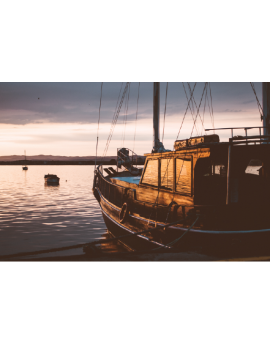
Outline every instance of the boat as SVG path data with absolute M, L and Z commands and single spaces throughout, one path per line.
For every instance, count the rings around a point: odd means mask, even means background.
M 47 184 L 58 185 L 60 180 L 60 179 L 57 175 L 53 174 L 46 174 L 48 175 L 44 175 L 45 183 Z
M 243 136 L 233 136 L 234 128 L 212 128 L 208 130 L 230 130 L 231 136 L 227 142 L 221 142 L 218 134 L 209 134 L 175 141 L 173 151 L 165 150 L 159 136 L 159 117 L 160 87 L 159 83 L 153 83 L 153 127 L 154 135 L 152 152 L 144 155 L 146 159 L 143 169 L 139 169 L 134 162 L 135 153 L 127 148 L 117 149 L 117 169 L 111 167 L 106 169 L 101 165 L 95 168 L 93 186 L 93 193 L 98 202 L 109 233 L 120 243 L 131 251 L 194 251 L 224 257 L 269 253 L 270 237 L 270 120 L 270 83 L 263 83 L 263 100 L 262 119 L 263 123 L 261 127 L 237 127 L 243 130 Z M 256 164 L 256 174 L 250 173 L 248 167 Z M 257 131 L 258 135 L 247 135 L 250 129 Z
M 28 167 L 26 165 L 26 151 L 24 151 L 25 155 L 25 166 L 22 167 L 23 170 L 28 170 Z

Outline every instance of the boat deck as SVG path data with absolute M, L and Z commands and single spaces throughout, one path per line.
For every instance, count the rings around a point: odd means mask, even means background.
M 112 179 L 122 181 L 134 184 L 137 184 L 138 185 L 140 181 L 141 177 L 139 176 L 127 176 L 123 177 L 115 177 Z

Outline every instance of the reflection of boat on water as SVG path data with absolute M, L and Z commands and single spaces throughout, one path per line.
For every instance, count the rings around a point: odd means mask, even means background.
M 44 176 L 45 182 L 45 183 L 50 184 L 58 185 L 59 183 L 60 178 L 58 177 L 56 176 L 58 175 L 52 174 L 48 174 Z
M 28 167 L 26 165 L 26 151 L 24 151 L 25 153 L 25 166 L 22 167 L 23 170 L 28 170 Z
M 232 135 L 228 142 L 220 142 L 218 135 L 205 135 L 188 139 L 175 141 L 174 151 L 166 151 L 159 139 L 159 83 L 154 83 L 154 147 L 152 153 L 147 154 L 143 172 L 133 165 L 129 150 L 125 148 L 118 150 L 118 162 L 117 171 L 113 168 L 104 169 L 100 165 L 95 171 L 93 187 L 94 194 L 100 205 L 104 220 L 110 233 L 131 250 L 155 250 L 159 249 L 175 251 L 194 248 L 203 252 L 213 252 L 224 255 L 251 254 L 255 251 L 264 252 L 269 251 L 270 237 L 270 217 L 269 213 L 270 201 L 270 125 L 270 83 L 263 83 L 263 127 L 243 127 L 245 136 L 233 136 L 234 128 L 229 128 Z M 247 168 L 254 159 L 263 163 L 259 174 L 248 173 Z M 247 135 L 249 129 L 258 130 L 258 135 Z

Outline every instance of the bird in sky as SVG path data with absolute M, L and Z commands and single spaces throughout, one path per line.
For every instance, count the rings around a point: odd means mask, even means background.
M 39 97 L 38 100 L 40 99 Z

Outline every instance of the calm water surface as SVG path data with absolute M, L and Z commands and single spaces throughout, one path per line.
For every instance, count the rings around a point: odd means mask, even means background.
M 106 227 L 98 204 L 92 193 L 93 166 L 29 166 L 29 171 L 23 171 L 21 166 L 0 166 L 0 255 L 54 248 L 89 242 L 99 239 L 106 233 Z M 45 186 L 44 175 L 48 173 L 57 174 L 60 178 L 60 186 Z M 50 256 L 82 254 L 82 249 L 72 250 L 43 255 Z M 257 174 L 260 167 L 248 167 L 246 172 Z
M 92 193 L 93 166 L 29 166 L 29 171 L 23 171 L 21 166 L 0 166 L 0 255 L 11 254 L 27 251 L 32 251 L 66 246 L 93 241 L 101 238 L 106 231 L 106 227 L 98 204 Z M 44 175 L 48 173 L 57 174 L 60 179 L 60 186 L 45 186 Z M 69 251 L 57 252 L 52 256 L 82 253 L 82 249 Z

